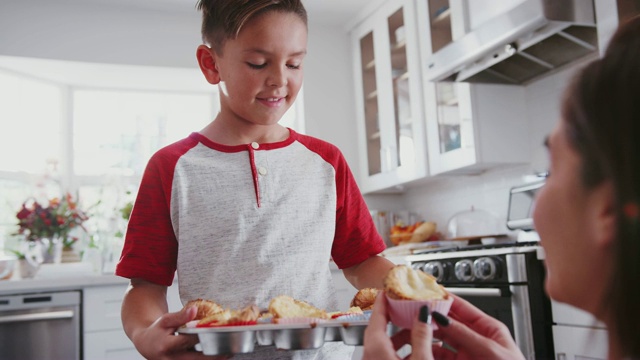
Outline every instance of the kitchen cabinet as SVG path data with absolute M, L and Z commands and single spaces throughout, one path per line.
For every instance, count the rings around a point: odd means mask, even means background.
M 552 309 L 554 325 L 553 327 L 553 336 L 556 359 L 568 360 L 591 359 L 606 359 L 608 350 L 608 332 L 604 324 L 598 320 L 589 313 L 569 305 L 552 301 Z
M 527 126 L 524 86 L 473 84 L 448 81 L 434 83 L 423 77 L 422 82 L 424 93 L 423 103 L 426 125 L 426 135 L 429 169 L 430 175 L 445 174 L 477 174 L 494 167 L 512 164 L 523 164 L 529 161 L 529 146 L 526 140 Z M 416 8 L 421 58 L 426 59 L 435 52 L 465 34 L 469 26 L 469 20 L 465 10 L 469 8 L 460 0 L 416 0 Z M 428 61 L 421 61 L 423 76 L 428 71 Z
M 424 138 L 424 124 L 421 103 L 422 96 L 418 47 L 413 0 L 392 0 L 386 2 L 364 21 L 351 31 L 355 78 L 360 159 L 361 190 L 365 193 L 395 189 L 398 185 L 427 176 L 426 149 Z
M 405 185 L 415 180 L 439 174 L 478 174 L 497 167 L 525 164 L 530 161 L 529 141 L 525 141 L 528 131 L 525 90 L 523 86 L 460 83 L 451 81 L 431 82 L 425 77 L 428 67 L 427 58 L 453 41 L 465 35 L 473 24 L 471 20 L 478 22 L 483 20 L 469 14 L 471 4 L 465 0 L 388 0 L 351 31 L 354 66 L 360 161 L 360 185 L 363 193 L 402 190 Z M 514 6 L 519 0 L 511 0 L 502 6 Z M 485 11 L 485 17 L 494 16 L 491 11 Z
M 117 285 L 86 288 L 83 291 L 83 358 L 92 360 L 125 359 L 144 359 L 137 351 L 132 343 L 123 330 L 120 313 L 123 296 L 128 285 Z M 180 310 L 182 306 L 179 298 L 177 282 L 167 290 L 167 299 L 170 311 Z

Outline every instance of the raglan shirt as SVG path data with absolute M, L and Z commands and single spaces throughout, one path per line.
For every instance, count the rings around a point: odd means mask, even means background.
M 210 299 L 226 308 L 236 309 L 252 304 L 266 309 L 271 298 L 284 294 L 329 311 L 346 310 L 350 304 L 337 304 L 329 266 L 330 257 L 342 269 L 350 267 L 382 252 L 385 246 L 374 225 L 370 214 L 345 159 L 336 147 L 327 142 L 289 130 L 290 136 L 282 142 L 231 146 L 218 144 L 197 133 L 161 149 L 152 156 L 146 168 L 129 222 L 122 254 L 115 274 L 128 278 L 139 278 L 161 285 L 170 286 L 177 269 L 180 296 L 183 303 L 196 298 Z M 285 352 L 278 352 L 278 358 L 287 356 Z

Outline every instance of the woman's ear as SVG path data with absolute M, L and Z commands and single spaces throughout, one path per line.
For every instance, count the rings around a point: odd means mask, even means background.
M 196 54 L 197 60 L 200 68 L 203 74 L 209 83 L 216 85 L 221 81 L 219 72 L 216 63 L 218 57 L 214 50 L 207 46 L 203 44 L 198 46 Z
M 614 186 L 610 181 L 606 181 L 592 189 L 591 200 L 588 204 L 590 207 L 590 219 L 591 225 L 590 227 L 593 232 L 594 238 L 596 242 L 596 246 L 602 249 L 609 247 L 613 242 L 616 236 L 617 228 L 617 217 L 615 207 L 615 199 Z

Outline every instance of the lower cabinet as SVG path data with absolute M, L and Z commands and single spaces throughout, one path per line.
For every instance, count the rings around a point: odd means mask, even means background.
M 99 287 L 85 288 L 83 292 L 83 356 L 84 360 L 131 359 L 144 359 L 136 350 L 132 343 L 126 335 L 122 327 L 120 312 L 122 301 L 127 285 L 112 285 Z
M 349 282 L 344 276 L 343 272 L 339 269 L 333 264 L 331 264 L 331 273 L 338 301 L 340 308 L 337 310 L 348 310 L 351 301 L 357 292 L 357 290 Z M 362 356 L 363 350 L 361 346 L 356 346 L 353 353 L 352 360 L 361 360 Z
M 83 289 L 83 360 L 117 360 L 144 359 L 137 351 L 123 330 L 121 320 L 121 304 L 127 285 L 115 285 L 91 287 Z M 170 311 L 178 311 L 181 307 L 178 292 L 177 283 L 168 289 L 168 302 Z
M 607 358 L 608 346 L 608 333 L 605 325 L 597 320 L 590 314 L 582 310 L 576 308 L 569 305 L 552 301 L 552 310 L 554 323 L 553 330 L 554 347 L 557 360 L 603 360 Z

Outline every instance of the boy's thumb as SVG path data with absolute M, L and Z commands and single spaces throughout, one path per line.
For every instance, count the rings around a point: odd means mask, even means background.
M 196 317 L 197 313 L 197 307 L 191 306 L 181 310 L 177 312 L 172 313 L 168 313 L 162 316 L 161 325 L 168 328 L 176 328 L 181 326 L 192 320 Z

